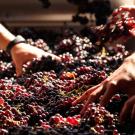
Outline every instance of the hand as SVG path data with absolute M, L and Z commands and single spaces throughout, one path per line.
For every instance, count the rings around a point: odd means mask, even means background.
M 27 62 L 28 61 L 30 61 L 34 59 L 32 58 L 39 58 L 43 56 L 50 56 L 54 58 L 52 59 L 56 59 L 60 61 L 60 58 L 52 54 L 45 52 L 42 50 L 36 47 L 32 46 L 28 44 L 22 43 L 16 45 L 12 48 L 11 53 L 12 59 L 14 63 L 16 68 L 16 72 L 17 76 L 20 76 L 22 74 L 22 70 L 23 64 Z
M 133 54 L 128 57 L 127 57 L 121 66 L 105 80 L 96 86 L 93 87 L 87 90 L 83 95 L 73 102 L 73 105 L 77 105 L 75 104 L 86 101 L 85 105 L 82 110 L 81 113 L 83 115 L 89 104 L 90 103 L 94 101 L 99 98 L 102 94 L 104 94 L 102 98 L 101 99 L 100 104 L 104 106 L 106 105 L 114 94 L 118 92 L 122 92 L 127 93 L 129 97 L 135 95 L 135 69 L 135 54 Z M 123 115 L 121 115 L 121 120 L 123 117 Z

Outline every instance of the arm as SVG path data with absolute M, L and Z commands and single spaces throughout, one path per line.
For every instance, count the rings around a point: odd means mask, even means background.
M 27 62 L 27 61 L 31 61 L 34 58 L 38 58 L 44 56 L 50 56 L 60 61 L 60 58 L 52 54 L 45 52 L 42 50 L 38 48 L 25 43 L 18 43 L 20 44 L 16 44 L 11 50 L 11 56 L 16 68 L 16 72 L 17 76 L 21 75 L 22 74 L 22 70 L 23 64 Z M 15 39 L 15 36 L 11 33 L 1 24 L 0 25 L 0 49 L 5 50 L 6 50 L 8 43 Z
M 131 112 L 131 119 L 134 120 L 135 118 L 135 53 L 133 53 L 133 54 L 126 58 L 122 65 L 113 73 L 105 80 L 99 84 L 87 90 L 83 95 L 73 102 L 73 105 L 75 105 L 78 103 L 86 101 L 86 102 L 81 113 L 83 116 L 85 112 L 89 104 L 89 103 L 93 102 L 97 99 L 102 95 L 104 95 L 103 96 L 100 102 L 101 105 L 105 106 L 109 101 L 114 94 L 121 91 L 127 94 L 128 94 L 129 98 L 125 104 L 121 112 L 120 116 L 120 120 L 123 121 L 128 113 L 129 112 Z M 131 7 L 124 6 L 126 7 L 121 7 L 121 12 L 124 11 L 129 11 L 130 15 L 134 17 L 135 17 L 135 6 L 129 6 Z M 135 35 L 135 29 L 133 29 L 129 32 L 131 32 L 134 37 Z
M 135 67 L 135 53 L 133 53 L 133 54 L 126 58 L 122 65 L 113 73 L 105 80 L 99 84 L 89 89 L 85 92 L 84 92 L 82 96 L 81 96 L 76 100 L 73 103 L 73 105 L 75 105 L 81 102 L 86 102 L 81 112 L 82 115 L 84 115 L 86 110 L 87 110 L 88 105 L 93 102 L 97 99 L 99 99 L 102 94 L 103 96 L 100 102 L 101 105 L 104 106 L 109 102 L 111 98 L 115 93 L 120 92 L 128 94 L 128 97 L 130 97 L 134 96 L 134 98 L 132 99 L 129 98 L 129 100 L 124 106 L 121 113 L 121 121 L 125 121 L 124 120 L 128 111 L 134 109 L 135 109 L 133 106 L 135 104 Z M 134 110 L 133 110 L 132 117 L 130 118 L 135 118 L 135 114 Z M 130 102 L 131 101 L 133 102 Z M 134 104 L 133 103 L 134 101 Z
M 1 24 L 0 25 L 0 49 L 5 50 L 9 42 L 12 42 L 10 41 L 14 40 L 15 36 L 11 33 Z

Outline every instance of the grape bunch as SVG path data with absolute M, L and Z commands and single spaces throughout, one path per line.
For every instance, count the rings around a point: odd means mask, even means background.
M 129 119 L 126 124 L 122 126 L 119 121 L 119 114 L 122 106 L 127 99 L 127 95 L 123 95 L 122 93 L 118 93 L 111 99 L 109 104 L 104 108 L 99 105 L 99 100 L 89 105 L 85 114 L 80 116 L 80 113 L 85 103 L 80 103 L 73 107 L 72 102 L 80 96 L 84 92 L 89 88 L 99 83 L 105 79 L 116 69 L 120 66 L 123 61 L 130 53 L 126 51 L 124 45 L 118 44 L 114 47 L 106 47 L 95 45 L 95 42 L 91 42 L 91 38 L 87 37 L 81 36 L 81 34 L 70 34 L 58 39 L 57 45 L 53 48 L 46 44 L 45 41 L 40 39 L 36 40 L 28 39 L 28 43 L 32 45 L 40 48 L 47 52 L 51 53 L 56 54 L 61 58 L 61 62 L 53 59 L 49 56 L 38 59 L 34 59 L 30 62 L 24 64 L 23 71 L 24 72 L 21 76 L 17 77 L 15 72 L 15 68 L 12 62 L 10 57 L 6 55 L 4 51 L 0 52 L 1 61 L 0 62 L 0 134 L 3 135 L 58 135 L 87 135 L 110 134 L 114 135 L 125 134 L 134 134 L 135 132 L 134 130 Z
M 74 36 L 70 36 L 70 37 L 63 40 L 58 43 L 59 44 L 55 46 L 55 49 L 57 53 L 62 54 L 68 52 L 69 52 L 74 56 L 78 56 L 82 54 L 85 54 L 85 52 L 87 56 L 90 52 L 90 54 L 94 54 L 100 51 L 101 49 L 101 47 L 96 45 L 92 43 L 90 39 L 88 37 L 84 37 L 76 35 L 72 35 Z
M 109 42 L 120 38 L 125 36 L 126 37 L 132 36 L 131 35 L 130 30 L 132 30 L 133 29 L 135 25 L 135 21 L 134 17 L 131 17 L 129 12 L 127 11 L 122 12 L 121 9 L 116 9 L 118 10 L 115 10 L 112 14 L 111 18 L 107 24 L 98 26 L 97 28 L 96 26 L 96 32 L 99 36 L 100 37 L 100 41 L 104 43 L 105 42 L 109 41 Z
M 27 39 L 27 43 L 31 45 L 36 46 L 38 48 L 42 49 L 43 50 L 51 53 L 52 52 L 48 45 L 47 44 L 43 39 L 38 39 L 34 41 L 32 40 L 34 39 Z

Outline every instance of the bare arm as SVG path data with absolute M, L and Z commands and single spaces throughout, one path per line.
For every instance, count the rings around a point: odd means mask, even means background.
M 45 52 L 42 50 L 38 48 L 25 43 L 19 43 L 15 45 L 11 50 L 11 56 L 16 68 L 16 72 L 17 76 L 20 76 L 22 74 L 22 70 L 23 64 L 27 62 L 27 61 L 31 61 L 34 58 L 38 58 L 44 56 L 50 56 L 54 58 L 55 59 L 60 60 L 60 58 L 59 57 L 49 53 Z M 0 49 L 5 50 L 6 50 L 8 43 L 15 39 L 15 35 L 14 35 L 9 31 L 1 24 L 0 25 Z

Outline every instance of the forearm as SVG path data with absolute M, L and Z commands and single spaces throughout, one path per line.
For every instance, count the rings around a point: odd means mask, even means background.
M 7 30 L 1 23 L 0 26 L 0 49 L 5 50 L 9 42 L 13 40 L 15 37 L 12 33 Z

